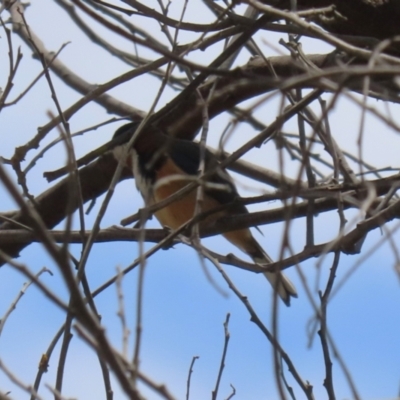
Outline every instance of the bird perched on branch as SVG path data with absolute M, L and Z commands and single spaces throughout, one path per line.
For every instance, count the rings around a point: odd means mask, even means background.
M 199 144 L 191 141 L 177 139 L 166 135 L 156 128 L 151 127 L 136 137 L 125 162 L 133 171 L 137 187 L 145 200 L 147 206 L 160 202 L 199 178 L 199 169 L 201 161 L 201 148 Z M 212 153 L 205 149 L 204 154 L 204 168 L 207 178 L 203 184 L 203 194 L 201 202 L 201 212 L 208 212 L 214 209 L 219 209 L 216 213 L 210 215 L 200 222 L 200 226 L 204 226 L 211 219 L 248 213 L 246 207 L 237 201 L 240 197 L 228 173 L 219 166 L 219 162 Z M 155 216 L 162 225 L 171 229 L 176 229 L 194 218 L 197 199 L 197 190 L 193 189 L 163 208 L 155 212 Z M 272 260 L 255 239 L 248 228 L 222 233 L 225 238 L 252 258 L 257 264 L 270 264 Z M 285 304 L 289 306 L 291 297 L 298 297 L 293 285 L 285 275 L 280 272 L 265 272 L 264 274 Z M 133 122 L 120 127 L 115 133 L 112 139 L 126 144 L 138 128 L 139 123 Z M 122 153 L 122 146 L 117 146 L 113 151 L 115 157 L 118 161 Z

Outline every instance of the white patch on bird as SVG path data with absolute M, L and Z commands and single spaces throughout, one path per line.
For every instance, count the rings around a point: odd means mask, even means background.
M 137 153 L 133 148 L 130 153 L 133 172 L 133 174 L 135 178 L 135 183 L 137 188 L 140 192 L 144 199 L 148 199 L 150 194 L 151 187 L 151 183 L 149 179 L 146 179 L 144 175 L 140 173 L 139 158 Z
M 139 167 L 139 162 L 137 152 L 131 148 L 127 156 L 127 160 L 126 164 L 131 165 L 133 174 L 135 179 L 135 183 L 137 188 L 140 192 L 144 199 L 148 198 L 149 192 L 151 188 L 151 184 L 150 180 L 145 178 L 140 172 Z M 126 146 L 122 145 L 123 146 L 118 146 L 113 149 L 114 158 L 118 161 L 123 157 Z

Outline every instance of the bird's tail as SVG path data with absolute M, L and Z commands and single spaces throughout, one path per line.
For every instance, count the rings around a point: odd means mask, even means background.
M 245 229 L 237 231 L 229 232 L 223 234 L 227 239 L 238 247 L 252 258 L 255 263 L 262 265 L 272 263 L 273 261 L 263 249 L 261 246 L 252 235 L 249 229 Z M 279 296 L 287 306 L 290 306 L 290 301 L 291 297 L 297 298 L 298 296 L 295 288 L 291 281 L 281 272 L 267 272 L 263 273 Z
M 287 306 L 290 306 L 290 301 L 291 297 L 298 297 L 296 290 L 293 284 L 286 275 L 281 272 L 265 272 L 264 275 L 270 283 L 279 296 Z M 263 251 L 264 255 L 264 258 L 254 257 L 253 261 L 259 264 L 264 264 L 273 262 L 271 258 Z

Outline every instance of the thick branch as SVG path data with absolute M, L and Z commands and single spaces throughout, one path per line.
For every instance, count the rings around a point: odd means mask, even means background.
M 41 217 L 47 228 L 51 229 L 66 218 L 67 206 L 72 210 L 76 210 L 78 206 L 77 199 L 75 203 L 70 204 L 70 198 L 68 192 L 70 185 L 67 177 L 43 193 L 35 199 L 36 210 Z M 83 168 L 79 171 L 79 175 L 81 183 L 82 197 L 84 203 L 101 196 L 108 188 L 116 167 L 116 162 L 111 154 L 106 154 L 95 162 Z M 10 257 L 17 257 L 19 253 L 25 246 L 24 244 L 10 244 L 8 245 L 2 245 L 0 249 L 7 253 Z M 12 219 L 18 222 L 29 226 L 29 219 L 19 212 Z M 16 226 L 9 221 L 0 225 L 0 230 L 15 229 Z M 124 169 L 121 180 L 131 177 L 131 172 Z
M 327 7 L 334 5 L 336 9 L 333 15 L 316 15 L 313 19 L 314 22 L 321 26 L 329 32 L 348 35 L 359 36 L 381 39 L 392 37 L 400 33 L 400 27 L 398 23 L 400 16 L 400 6 L 398 0 L 299 0 L 297 2 L 298 10 L 305 10 L 315 8 Z M 272 5 L 277 8 L 290 10 L 290 0 L 280 1 L 278 5 L 276 1 L 264 1 L 263 3 Z

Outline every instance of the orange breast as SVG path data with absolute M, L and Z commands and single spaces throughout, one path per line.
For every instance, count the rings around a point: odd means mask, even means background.
M 153 201 L 158 202 L 163 200 L 172 195 L 193 181 L 192 179 L 184 179 L 187 175 L 170 160 L 168 159 L 157 172 L 156 177 L 156 186 L 153 194 L 154 196 Z M 191 219 L 194 215 L 197 193 L 197 189 L 194 190 L 155 213 L 156 217 L 163 226 L 176 229 Z M 228 232 L 223 235 L 226 239 L 251 256 L 263 257 L 262 251 L 260 254 L 260 247 L 253 237 L 249 229 L 244 229 Z M 201 212 L 211 211 L 221 205 L 213 198 L 204 194 L 201 206 Z M 205 223 L 208 221 L 217 219 L 222 216 L 226 215 L 226 211 L 221 211 L 211 215 L 201 223 Z M 176 179 L 178 174 L 182 179 Z M 172 177 L 169 182 L 168 177 Z M 159 181 L 163 179 L 163 184 Z
M 154 191 L 154 200 L 157 202 L 165 199 L 178 191 L 193 181 L 192 179 L 184 179 L 187 175 L 169 159 L 168 159 L 157 172 L 156 177 L 156 187 Z M 194 215 L 197 194 L 197 190 L 195 189 L 182 198 L 175 201 L 163 209 L 156 212 L 155 215 L 162 225 L 175 229 L 176 229 L 191 219 Z M 204 200 L 201 205 L 201 210 L 206 211 L 210 210 L 218 206 L 218 203 L 213 199 L 205 196 Z M 164 184 L 160 184 L 161 179 L 163 179 Z M 168 177 L 172 177 L 170 181 L 168 181 Z M 183 179 L 177 179 L 178 176 Z

